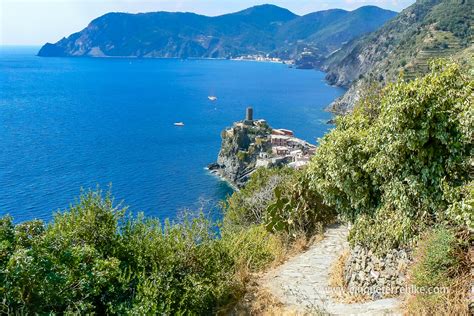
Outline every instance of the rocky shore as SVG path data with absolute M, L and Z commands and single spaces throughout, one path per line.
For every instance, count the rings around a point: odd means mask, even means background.
M 297 168 L 303 167 L 309 160 L 316 150 L 316 146 L 295 137 L 292 131 L 284 129 L 274 129 L 263 119 L 253 120 L 253 109 L 248 107 L 246 117 L 244 120 L 236 122 L 230 127 L 221 132 L 222 139 L 220 151 L 218 155 L 217 161 L 208 165 L 208 170 L 224 179 L 237 188 L 243 187 L 255 170 L 260 167 L 264 167 L 268 168 L 286 166 Z

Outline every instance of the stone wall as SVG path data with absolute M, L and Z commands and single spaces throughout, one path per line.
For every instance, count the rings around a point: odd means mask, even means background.
M 369 250 L 359 246 L 355 246 L 351 251 L 345 265 L 344 276 L 347 285 L 348 291 L 354 294 L 367 294 L 373 299 L 392 296 L 398 294 L 406 284 L 406 274 L 407 268 L 411 260 L 411 253 L 403 249 L 397 250 L 395 248 L 382 257 L 378 257 Z

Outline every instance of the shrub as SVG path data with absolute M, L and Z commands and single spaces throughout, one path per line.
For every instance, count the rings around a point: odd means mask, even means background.
M 237 269 L 243 269 L 252 272 L 260 271 L 265 268 L 271 263 L 277 261 L 283 257 L 285 246 L 281 237 L 277 235 L 268 232 L 263 225 L 253 225 L 249 227 L 236 232 L 232 232 L 226 233 L 224 230 L 222 239 L 229 251 L 230 257 L 231 255 L 236 265 Z
M 244 188 L 235 192 L 228 198 L 223 206 L 225 213 L 223 224 L 226 230 L 236 229 L 238 231 L 243 228 L 256 224 L 263 224 L 265 221 L 267 207 L 275 198 L 274 190 L 277 186 L 281 186 L 293 181 L 293 176 L 297 171 L 288 168 L 274 169 L 259 168 L 251 177 Z
M 157 219 L 145 219 L 141 214 L 137 217 L 124 216 L 125 209 L 115 206 L 109 193 L 103 198 L 100 192 L 89 192 L 82 195 L 78 203 L 65 212 L 55 214 L 53 221 L 47 226 L 37 221 L 14 225 L 9 217 L 0 219 L 0 313 L 22 312 L 28 314 L 66 313 L 131 314 L 211 313 L 234 299 L 239 292 L 240 285 L 234 279 L 235 262 L 224 242 L 216 237 L 216 229 L 203 217 L 188 219 L 178 226 L 166 222 L 163 226 Z
M 422 78 L 409 82 L 399 81 L 386 87 L 377 98 L 363 99 L 353 114 L 338 119 L 336 128 L 322 139 L 319 148 L 308 169 L 308 175 L 311 179 L 310 187 L 321 195 L 325 204 L 335 207 L 337 211 L 345 217 L 356 222 L 355 228 L 358 232 L 351 233 L 351 242 L 364 243 L 374 250 L 386 247 L 385 240 L 395 247 L 406 243 L 418 234 L 424 223 L 434 222 L 444 218 L 449 204 L 445 188 L 455 189 L 464 185 L 469 179 L 469 163 L 473 150 L 473 139 L 472 91 L 474 87 L 474 80 L 455 63 L 441 61 L 433 64 L 431 73 Z M 377 236 L 362 231 L 371 227 Z
M 451 202 L 447 210 L 446 219 L 455 225 L 458 225 L 462 227 L 465 227 L 472 232 L 474 231 L 474 181 L 471 181 L 462 186 L 454 188 L 446 187 L 445 190 L 445 194 L 447 201 Z
M 230 301 L 234 292 L 233 288 L 237 286 L 233 279 L 234 263 L 222 241 L 216 238 L 216 231 L 209 221 L 202 217 L 187 219 L 180 225 L 173 225 L 168 222 L 162 226 L 156 219 L 148 219 L 140 216 L 136 219 L 129 219 L 123 229 L 123 236 L 121 248 L 122 253 L 120 257 L 126 272 L 131 274 L 126 284 L 130 289 L 136 287 L 136 294 L 129 293 L 132 301 L 132 311 L 139 313 L 167 314 L 179 312 L 184 314 L 207 313 L 215 312 L 215 308 Z M 129 310 L 130 301 L 125 301 L 116 312 L 121 313 Z M 149 306 L 144 310 L 144 306 Z
M 382 209 L 373 216 L 362 214 L 355 220 L 352 228 L 349 233 L 349 239 L 351 246 L 360 245 L 366 248 L 371 249 L 378 255 L 382 255 L 391 249 L 397 248 L 401 246 L 407 247 L 413 245 L 414 237 L 429 226 L 422 217 L 418 218 L 408 217 L 404 213 Z
M 308 236 L 320 231 L 322 226 L 332 221 L 335 216 L 334 209 L 323 204 L 320 195 L 308 188 L 309 180 L 303 171 L 288 168 L 274 169 L 259 168 L 252 176 L 250 180 L 242 190 L 233 194 L 227 201 L 227 205 L 225 205 L 224 230 L 241 229 L 255 224 L 259 225 L 263 224 L 269 232 L 284 233 L 294 239 L 302 234 Z
M 417 252 L 418 261 L 411 270 L 411 276 L 413 284 L 421 287 L 438 286 L 446 284 L 449 277 L 449 269 L 455 268 L 455 266 L 459 264 L 455 249 L 457 242 L 456 238 L 453 233 L 445 228 L 439 228 L 430 233 L 421 244 Z
M 409 275 L 409 282 L 417 291 L 409 298 L 407 306 L 409 314 L 436 315 L 468 315 L 468 301 L 467 297 L 470 285 L 469 268 L 469 262 L 467 256 L 467 248 L 468 242 L 463 240 L 463 238 L 458 238 L 453 231 L 441 226 L 427 233 L 420 242 L 415 254 L 415 264 L 410 268 Z
M 275 200 L 267 206 L 265 224 L 268 230 L 274 232 L 283 231 L 294 238 L 301 234 L 308 236 L 322 232 L 323 226 L 331 222 L 335 219 L 335 214 L 334 209 L 323 204 L 321 198 L 318 193 L 308 188 L 309 179 L 303 174 L 298 173 L 291 182 L 284 186 L 275 187 Z

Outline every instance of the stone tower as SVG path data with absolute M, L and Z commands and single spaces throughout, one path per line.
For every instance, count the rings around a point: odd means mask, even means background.
M 244 120 L 249 121 L 253 121 L 253 108 L 251 107 L 247 107 L 246 112 L 246 119 Z

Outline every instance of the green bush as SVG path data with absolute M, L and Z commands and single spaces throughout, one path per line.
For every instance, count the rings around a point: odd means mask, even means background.
M 382 255 L 388 250 L 397 248 L 401 246 L 406 247 L 412 246 L 418 233 L 430 226 L 424 222 L 422 218 L 415 218 L 407 216 L 404 213 L 382 209 L 373 216 L 363 214 L 358 217 L 355 221 L 348 238 L 352 245 L 358 244 L 373 250 L 377 254 Z
M 308 175 L 311 179 L 310 187 L 322 196 L 324 203 L 335 207 L 338 212 L 348 219 L 355 221 L 355 232 L 351 234 L 351 242 L 363 244 L 375 250 L 403 245 L 419 233 L 424 224 L 446 218 L 446 211 L 450 204 L 446 192 L 463 186 L 469 179 L 469 164 L 473 149 L 473 121 L 472 92 L 474 85 L 472 78 L 455 63 L 441 61 L 432 65 L 432 71 L 426 76 L 407 83 L 403 81 L 388 85 L 380 94 L 379 98 L 363 99 L 353 114 L 338 118 L 337 127 L 323 138 L 308 170 Z M 363 230 L 375 232 L 376 236 Z
M 414 285 L 421 287 L 431 287 L 447 285 L 449 278 L 450 270 L 460 263 L 456 255 L 457 238 L 453 233 L 445 228 L 441 227 L 431 232 L 421 245 L 415 256 L 418 260 L 411 270 L 411 280 Z
M 272 232 L 276 232 L 283 231 L 292 237 L 296 237 L 301 234 L 311 236 L 317 233 L 321 233 L 324 226 L 334 220 L 336 216 L 334 209 L 322 203 L 322 198 L 314 191 L 309 189 L 309 178 L 304 174 L 297 173 L 291 182 L 286 185 L 275 188 L 275 200 L 269 204 L 266 211 L 265 224 L 267 229 Z
M 470 181 L 463 186 L 454 188 L 447 187 L 445 190 L 445 194 L 447 201 L 451 202 L 447 210 L 446 216 L 448 221 L 452 222 L 453 224 L 458 225 L 462 227 L 467 227 L 472 233 L 474 230 L 474 181 Z
M 241 161 L 246 161 L 248 157 L 248 152 L 244 151 L 238 151 L 237 156 L 237 158 Z
M 407 307 L 410 314 L 436 315 L 468 315 L 468 295 L 471 284 L 471 280 L 469 276 L 470 268 L 467 248 L 469 244 L 467 240 L 458 237 L 454 231 L 442 226 L 433 229 L 424 235 L 417 248 L 415 254 L 415 262 L 409 271 L 409 285 L 417 290 L 408 301 Z
M 295 170 L 288 168 L 275 169 L 259 168 L 252 174 L 251 179 L 247 182 L 246 186 L 239 191 L 234 192 L 226 201 L 223 206 L 224 210 L 224 219 L 223 224 L 225 230 L 240 230 L 255 224 L 259 225 L 265 223 L 266 217 L 266 211 L 268 206 L 275 198 L 274 189 L 279 186 L 287 186 L 288 183 L 293 183 L 294 179 Z
M 264 225 L 268 231 L 276 233 L 282 232 L 292 237 L 303 235 L 311 235 L 321 230 L 322 226 L 332 221 L 335 216 L 334 209 L 323 204 L 320 196 L 315 192 L 309 189 L 309 179 L 303 171 L 288 168 L 274 169 L 259 168 L 252 176 L 250 180 L 242 190 L 233 194 L 227 201 L 225 207 L 224 230 L 238 230 L 254 225 Z
M 285 247 L 282 240 L 279 236 L 268 232 L 263 225 L 254 225 L 238 231 L 226 232 L 224 230 L 222 239 L 229 251 L 237 267 L 241 269 L 243 268 L 251 272 L 259 271 L 267 267 L 271 263 L 276 261 L 283 256 Z
M 181 225 L 163 224 L 154 219 L 146 219 L 141 215 L 137 217 L 125 216 L 125 209 L 116 207 L 109 194 L 103 198 L 99 192 L 89 192 L 81 197 L 80 201 L 66 212 L 55 214 L 53 221 L 47 227 L 37 221 L 14 225 L 9 217 L 0 219 L 0 313 L 20 312 L 27 314 L 67 313 L 130 314 L 169 314 L 173 313 L 196 314 L 211 313 L 234 299 L 233 295 L 239 293 L 240 285 L 234 279 L 235 262 L 223 240 L 216 237 L 216 229 L 203 217 L 185 220 Z

